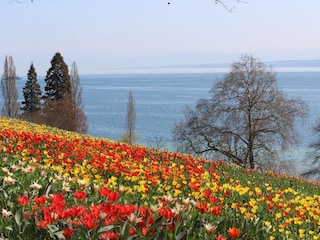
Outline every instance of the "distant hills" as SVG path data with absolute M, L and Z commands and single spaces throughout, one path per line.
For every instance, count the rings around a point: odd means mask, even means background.
M 281 67 L 285 68 L 310 67 L 320 67 L 320 59 L 316 59 L 312 60 L 290 60 L 272 61 L 266 62 L 265 61 L 266 65 L 271 65 L 276 68 L 281 68 Z M 192 64 L 174 65 L 164 66 L 164 68 L 228 68 L 230 67 L 232 63 L 214 63 L 210 64 Z
M 275 61 L 269 62 L 266 64 L 276 67 L 320 67 L 320 59 L 316 59 L 314 60 L 295 60 L 279 61 Z
M 175 63 L 165 65 L 161 64 L 123 67 L 113 67 L 103 68 L 104 71 L 108 73 L 193 73 L 216 72 L 228 72 L 233 62 L 231 60 L 230 62 L 212 63 L 183 63 L 173 64 Z M 286 60 L 266 61 L 262 61 L 268 66 L 272 66 L 275 71 L 320 71 L 320 59 L 312 59 L 310 60 Z

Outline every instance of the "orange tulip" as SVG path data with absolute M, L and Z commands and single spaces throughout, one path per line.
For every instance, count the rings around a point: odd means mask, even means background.
M 211 210 L 211 213 L 215 216 L 217 216 L 221 214 L 221 207 L 219 206 L 213 206 Z
M 227 231 L 229 235 L 232 239 L 235 239 L 240 235 L 241 231 L 240 229 L 236 228 L 232 227 L 234 228 L 229 228 Z

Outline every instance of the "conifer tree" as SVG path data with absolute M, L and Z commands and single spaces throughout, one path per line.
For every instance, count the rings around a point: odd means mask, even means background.
M 63 97 L 71 94 L 71 87 L 70 78 L 67 65 L 64 61 L 63 57 L 62 56 L 58 51 L 54 56 L 51 61 L 51 66 L 47 73 L 45 80 L 46 84 L 45 89 L 45 93 L 44 98 L 48 98 L 52 100 L 59 100 L 63 98 Z
M 41 98 L 42 92 L 39 84 L 37 78 L 37 74 L 33 64 L 32 62 L 31 65 L 27 75 L 28 78 L 25 85 L 23 89 L 24 100 L 22 104 L 21 110 L 24 110 L 23 115 L 31 115 L 38 111 L 41 107 Z
M 51 66 L 47 73 L 45 80 L 46 84 L 45 89 L 45 94 L 43 97 L 45 100 L 43 106 L 41 115 L 43 119 L 43 123 L 52 126 L 71 131 L 76 131 L 76 115 L 74 107 L 74 101 L 72 93 L 70 78 L 67 65 L 64 61 L 62 56 L 58 51 L 54 56 L 51 61 Z
M 1 81 L 1 88 L 4 101 L 4 103 L 2 109 L 2 114 L 9 117 L 16 118 L 19 116 L 20 109 L 20 105 L 18 102 L 18 92 L 16 86 L 16 70 L 14 64 L 14 62 L 12 56 L 7 57 L 6 55 L 4 66 L 4 70 Z

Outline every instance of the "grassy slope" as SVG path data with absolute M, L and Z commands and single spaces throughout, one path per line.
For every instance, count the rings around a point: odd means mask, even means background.
M 245 171 L 232 165 L 195 158 L 190 155 L 168 152 L 137 146 L 133 147 L 125 144 L 104 139 L 87 136 L 11 119 L 0 117 L 0 124 L 0 186 L 2 216 L 0 220 L 0 236 L 6 237 L 21 236 L 21 239 L 62 239 L 66 238 L 77 239 L 127 239 L 135 236 L 139 239 L 202 239 L 319 239 L 320 213 L 319 184 L 305 181 L 297 178 L 271 172 Z

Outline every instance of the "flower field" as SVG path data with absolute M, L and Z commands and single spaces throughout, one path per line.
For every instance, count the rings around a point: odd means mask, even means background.
M 320 239 L 320 184 L 272 172 L 245 171 L 235 166 L 218 161 L 211 161 L 187 155 L 138 146 L 130 146 L 122 143 L 69 132 L 17 120 L 0 117 L 0 211 L 0 239 L 184 239 L 277 239 Z

